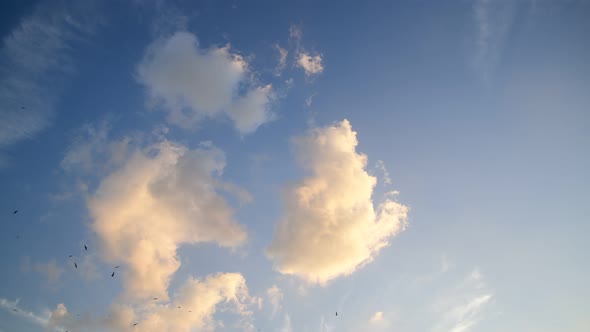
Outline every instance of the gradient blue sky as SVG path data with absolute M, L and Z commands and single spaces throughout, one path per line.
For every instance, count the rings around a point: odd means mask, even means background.
M 589 172 L 590 166 L 590 3 L 586 1 L 321 1 L 3 1 L 0 5 L 0 220 L 0 332 L 15 331 L 398 331 L 465 332 L 470 331 L 581 332 L 590 330 Z

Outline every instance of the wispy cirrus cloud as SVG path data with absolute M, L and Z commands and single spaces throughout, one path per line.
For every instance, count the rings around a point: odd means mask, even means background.
M 96 24 L 94 19 L 82 19 L 85 9 L 78 6 L 66 6 L 62 2 L 56 3 L 39 4 L 32 14 L 24 18 L 2 41 L 0 52 L 0 119 L 0 149 L 5 149 L 9 146 L 23 140 L 32 138 L 51 123 L 54 115 L 54 105 L 60 93 L 63 81 L 74 69 L 74 60 L 71 54 L 72 45 L 91 33 Z M 0 156 L 0 165 L 7 162 L 6 157 Z
M 58 266 L 55 259 L 53 259 L 45 263 L 39 262 L 32 262 L 29 256 L 24 258 L 22 267 L 23 271 L 28 272 L 35 272 L 40 274 L 45 277 L 48 284 L 51 285 L 56 285 L 60 280 L 61 276 L 65 271 L 62 267 Z
M 476 0 L 473 5 L 473 15 L 476 26 L 475 41 L 474 40 L 475 48 L 473 62 L 474 68 L 485 84 L 489 84 L 491 80 L 496 67 L 502 56 L 507 38 L 513 25 L 517 3 L 509 1 L 485 0 Z
M 20 318 L 44 328 L 49 328 L 50 326 L 51 314 L 48 310 L 41 314 L 30 311 L 25 309 L 19 305 L 20 301 L 18 298 L 13 301 L 4 298 L 0 298 L 0 309 L 4 310 L 13 315 Z M 54 331 L 61 331 L 56 327 L 50 330 Z
M 435 303 L 434 310 L 440 319 L 431 331 L 436 332 L 466 332 L 471 330 L 482 318 L 482 314 L 483 310 L 493 297 L 492 291 L 487 287 L 482 274 L 476 267 L 458 286 L 453 289 L 441 299 Z

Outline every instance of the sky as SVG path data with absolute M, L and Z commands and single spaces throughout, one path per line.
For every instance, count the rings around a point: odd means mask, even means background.
M 590 233 L 590 153 L 590 2 L 573 0 L 341 1 L 3 1 L 0 5 L 0 331 L 125 331 L 428 332 L 561 331 L 582 332 L 590 330 L 590 247 L 587 238 Z

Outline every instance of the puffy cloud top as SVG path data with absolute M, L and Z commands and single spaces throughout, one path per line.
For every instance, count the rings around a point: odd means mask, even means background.
M 310 282 L 322 284 L 337 277 L 351 274 L 360 266 L 374 259 L 380 250 L 389 244 L 389 239 L 403 229 L 407 218 L 408 208 L 390 198 L 386 198 L 375 208 L 371 197 L 377 180 L 366 172 L 367 156 L 356 152 L 357 138 L 348 121 L 345 120 L 334 125 L 310 130 L 307 134 L 293 139 L 299 162 L 311 175 L 285 190 L 284 203 L 285 209 L 284 214 L 278 225 L 272 242 L 266 253 L 274 261 L 276 269 L 284 274 L 296 275 Z

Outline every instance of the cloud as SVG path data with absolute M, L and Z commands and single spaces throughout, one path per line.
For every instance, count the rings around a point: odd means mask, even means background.
M 275 269 L 284 274 L 296 275 L 312 283 L 324 283 L 337 277 L 351 274 L 361 266 L 373 260 L 382 248 L 388 245 L 391 238 L 405 227 L 408 211 L 407 207 L 389 198 L 385 199 L 375 208 L 371 197 L 377 180 L 366 172 L 367 156 L 356 152 L 357 138 L 348 121 L 344 120 L 331 126 L 312 129 L 307 134 L 293 139 L 299 162 L 311 175 L 286 189 L 284 196 L 284 213 L 276 228 L 272 242 L 266 251 L 268 257 L 275 261 Z
M 275 285 L 273 285 L 273 286 L 267 289 L 266 292 L 269 301 L 272 307 L 272 317 L 274 317 L 278 312 L 281 308 L 282 306 L 281 302 L 283 301 L 283 293 L 280 288 Z
M 476 325 L 481 318 L 481 313 L 484 307 L 489 303 L 493 296 L 484 281 L 481 272 L 476 268 L 468 275 L 462 283 L 442 300 L 435 304 L 435 311 L 439 313 L 440 319 L 433 329 L 433 332 L 466 332 Z
M 378 312 L 374 312 L 376 313 L 370 318 L 369 322 L 372 324 L 377 324 L 383 321 L 383 312 L 379 311 Z
M 76 131 L 75 137 L 69 146 L 60 164 L 63 169 L 69 171 L 77 170 L 86 173 L 103 173 L 107 168 L 118 166 L 128 157 L 133 140 L 130 136 L 117 141 L 113 141 L 109 139 L 109 135 L 112 129 L 112 118 L 106 118 L 96 124 L 89 123 L 84 125 Z
M 237 325 L 243 330 L 251 330 L 252 308 L 256 302 L 256 298 L 250 296 L 244 277 L 238 273 L 218 273 L 209 276 L 202 280 L 189 277 L 173 296 L 172 301 L 164 303 L 157 301 L 148 301 L 148 304 L 133 306 L 122 304 L 116 304 L 112 305 L 109 316 L 100 318 L 87 317 L 78 317 L 71 314 L 63 304 L 58 305 L 51 315 L 49 326 L 62 326 L 66 329 L 92 331 L 128 331 L 133 330 L 133 324 L 137 324 L 137 329 L 146 332 L 172 331 L 187 332 L 195 330 L 214 330 L 219 323 L 213 317 L 219 309 L 232 312 L 240 318 Z
M 25 257 L 23 263 L 22 269 L 26 272 L 32 271 L 40 274 L 44 276 L 48 284 L 53 285 L 57 284 L 60 280 L 61 276 L 65 271 L 63 268 L 59 267 L 54 258 L 46 263 L 39 263 L 41 262 L 32 263 L 29 257 Z
M 290 317 L 287 313 L 286 315 L 285 313 L 283 326 L 278 330 L 281 332 L 292 332 L 293 330 Z
M 272 87 L 269 83 L 269 85 L 251 90 L 244 96 L 237 99 L 232 105 L 229 111 L 229 115 L 238 131 L 244 134 L 253 133 L 261 125 L 274 119 L 274 116 L 270 110 L 271 102 L 275 97 L 272 91 Z
M 243 190 L 232 184 L 220 180 L 225 164 L 225 154 L 213 146 L 191 149 L 179 144 L 164 140 L 133 151 L 120 167 L 102 179 L 97 190 L 90 194 L 87 203 L 92 219 L 91 228 L 98 237 L 103 258 L 111 264 L 126 265 L 123 276 L 126 295 L 133 299 L 144 299 L 154 297 L 167 298 L 167 290 L 171 277 L 181 264 L 176 252 L 180 245 L 204 242 L 212 242 L 224 247 L 233 247 L 243 244 L 247 238 L 246 230 L 233 219 L 233 210 L 219 192 L 223 191 L 240 196 L 248 196 Z
M 270 102 L 274 97 L 271 85 L 257 87 L 248 75 L 248 64 L 244 58 L 230 51 L 230 46 L 201 49 L 196 36 L 188 32 L 178 32 L 167 38 L 158 39 L 149 46 L 137 69 L 137 80 L 147 87 L 152 103 L 167 112 L 169 122 L 184 128 L 193 128 L 205 118 L 215 118 L 225 114 L 233 120 L 237 130 L 244 134 L 253 132 L 262 124 L 272 120 L 272 114 L 269 109 Z
M 311 76 L 316 75 L 322 73 L 324 69 L 323 62 L 321 55 L 311 55 L 302 51 L 298 55 L 297 61 L 297 65 L 302 68 L 307 76 Z
M 279 54 L 279 60 L 277 66 L 276 66 L 274 71 L 276 76 L 280 76 L 285 68 L 287 63 L 288 50 L 281 48 L 278 44 L 274 44 L 274 49 L 276 49 Z
M 0 148 L 5 148 L 20 141 L 32 138 L 51 123 L 54 115 L 54 106 L 61 89 L 62 82 L 73 70 L 71 50 L 73 44 L 88 34 L 93 29 L 92 19 L 82 20 L 73 8 L 42 4 L 37 7 L 33 13 L 22 20 L 2 41 L 0 52 L 0 114 Z M 9 162 L 9 158 L 0 156 L 0 160 L 5 164 Z
M 387 185 L 391 185 L 392 184 L 392 180 L 388 171 L 383 161 L 382 160 L 378 160 L 376 163 L 376 168 L 380 170 L 382 172 L 383 176 L 383 183 Z
M 291 25 L 289 29 L 289 38 L 298 42 L 301 40 L 302 36 L 302 30 L 301 26 L 297 25 Z
M 19 300 L 11 301 L 4 298 L 0 298 L 0 308 L 6 311 L 11 314 L 24 319 L 32 323 L 40 326 L 45 327 L 49 326 L 50 316 L 49 314 L 42 315 L 34 313 L 35 312 L 25 310 L 19 306 Z
M 515 4 L 508 1 L 480 0 L 476 0 L 473 5 L 474 19 L 476 24 L 475 55 L 473 61 L 476 70 L 486 84 L 490 83 L 491 77 L 502 55 L 506 38 L 512 27 L 514 21 L 515 9 Z

